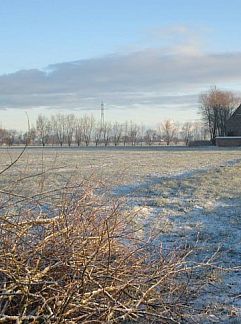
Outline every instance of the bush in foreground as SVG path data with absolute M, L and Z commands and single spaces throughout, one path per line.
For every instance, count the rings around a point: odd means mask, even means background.
M 4 194 L 1 210 L 0 223 L 0 323 L 118 323 L 122 322 L 169 323 L 178 323 L 188 318 L 188 300 L 193 294 L 193 286 L 191 282 L 196 270 L 200 271 L 200 265 L 189 264 L 187 258 L 189 251 L 174 252 L 164 257 L 161 251 L 157 252 L 150 248 L 151 243 L 141 242 L 133 222 L 138 215 L 128 214 L 126 210 L 116 202 L 94 194 L 92 189 L 87 186 L 85 190 L 75 187 L 67 187 L 58 191 L 52 191 L 52 198 L 49 193 L 29 199 L 10 193 Z

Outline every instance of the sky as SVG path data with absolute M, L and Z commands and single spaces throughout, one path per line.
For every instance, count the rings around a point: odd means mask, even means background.
M 200 119 L 198 98 L 199 94 L 215 86 L 240 93 L 241 85 L 241 44 L 240 40 L 241 26 L 241 0 L 124 0 L 120 1 L 96 0 L 0 0 L 0 95 L 1 125 L 6 128 L 27 129 L 26 112 L 32 124 L 40 113 L 50 116 L 56 113 L 73 113 L 80 116 L 86 113 L 99 117 L 101 100 L 105 105 L 105 119 L 123 121 L 128 119 L 155 127 L 159 123 L 167 119 L 173 119 L 182 122 Z

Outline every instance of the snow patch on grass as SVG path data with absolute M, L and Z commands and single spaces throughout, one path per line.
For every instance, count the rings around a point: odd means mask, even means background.
M 188 246 L 196 251 L 190 260 L 194 262 L 202 262 L 210 257 L 218 269 L 212 284 L 207 286 L 196 300 L 193 300 L 193 307 L 201 310 L 205 309 L 207 314 L 205 318 L 201 315 L 195 317 L 194 322 L 209 323 L 213 322 L 222 323 L 231 323 L 235 320 L 241 323 L 241 202 L 241 191 L 238 190 L 237 183 L 240 172 L 240 165 L 241 159 L 233 159 L 219 165 L 214 165 L 172 174 L 168 176 L 148 176 L 145 182 L 136 183 L 131 185 L 115 187 L 113 191 L 114 195 L 127 197 L 128 207 L 134 209 L 143 207 L 143 214 L 140 214 L 139 221 L 143 228 L 142 235 L 146 242 L 151 236 L 158 250 L 161 246 L 163 253 L 168 253 L 177 247 Z M 215 309 L 217 315 L 208 317 L 208 309 Z

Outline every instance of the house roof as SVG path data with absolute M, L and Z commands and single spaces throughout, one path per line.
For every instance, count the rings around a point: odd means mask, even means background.
M 234 112 L 227 122 L 227 126 L 230 127 L 234 126 L 238 124 L 240 127 L 241 119 L 241 104 Z

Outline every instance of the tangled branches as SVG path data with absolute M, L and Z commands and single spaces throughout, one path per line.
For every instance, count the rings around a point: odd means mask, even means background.
M 115 323 L 136 321 L 146 323 L 180 323 L 187 314 L 187 301 L 193 293 L 193 287 L 190 283 L 193 274 L 200 269 L 200 265 L 190 265 L 187 260 L 188 251 L 176 252 L 164 257 L 161 252 L 153 254 L 153 250 L 137 238 L 133 218 L 139 215 L 130 214 L 112 199 L 108 200 L 96 194 L 87 186 L 68 186 L 63 189 L 45 192 L 27 197 L 13 192 L 3 192 L 0 215 L 0 323 Z

